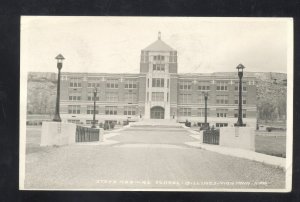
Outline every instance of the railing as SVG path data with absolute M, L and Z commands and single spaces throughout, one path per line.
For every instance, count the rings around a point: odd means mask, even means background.
M 217 145 L 219 144 L 219 140 L 220 132 L 219 130 L 204 130 L 203 133 L 203 143 L 209 144 L 213 144 Z
M 77 125 L 76 130 L 76 142 L 86 142 L 99 141 L 100 131 L 99 129 L 90 128 Z

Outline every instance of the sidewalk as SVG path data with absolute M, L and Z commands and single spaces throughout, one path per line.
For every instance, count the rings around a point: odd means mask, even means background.
M 233 148 L 217 145 L 207 144 L 203 144 L 201 141 L 200 133 L 191 129 L 187 127 L 183 127 L 187 129 L 187 131 L 191 133 L 190 136 L 200 141 L 195 142 L 187 142 L 184 144 L 191 146 L 211 151 L 230 156 L 237 157 L 254 161 L 260 162 L 264 164 L 267 164 L 282 168 L 284 170 L 286 170 L 287 166 L 286 165 L 286 159 L 284 158 L 273 156 L 255 152 L 256 151 L 244 150 L 246 149 Z
M 199 142 L 186 142 L 187 145 L 215 152 L 222 154 L 241 158 L 255 161 L 271 165 L 282 168 L 285 170 L 286 168 L 286 159 L 284 158 L 277 157 L 259 153 L 252 151 L 235 148 L 231 148 L 217 145 L 202 144 Z

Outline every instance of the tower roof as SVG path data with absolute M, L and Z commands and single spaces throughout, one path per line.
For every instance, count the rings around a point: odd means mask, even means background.
M 174 49 L 167 44 L 163 41 L 161 39 L 161 34 L 159 31 L 158 35 L 158 39 L 154 42 L 142 50 L 145 51 L 175 51 L 175 49 Z

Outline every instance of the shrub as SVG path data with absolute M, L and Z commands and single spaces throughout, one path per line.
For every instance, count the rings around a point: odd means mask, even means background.
M 104 130 L 108 130 L 109 128 L 109 124 L 108 123 L 104 123 Z

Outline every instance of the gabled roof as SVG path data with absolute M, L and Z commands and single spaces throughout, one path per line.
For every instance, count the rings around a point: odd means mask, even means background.
M 174 49 L 167 44 L 163 41 L 161 39 L 160 33 L 159 31 L 158 38 L 155 42 L 154 42 L 142 50 L 145 51 L 175 51 L 175 49 Z

